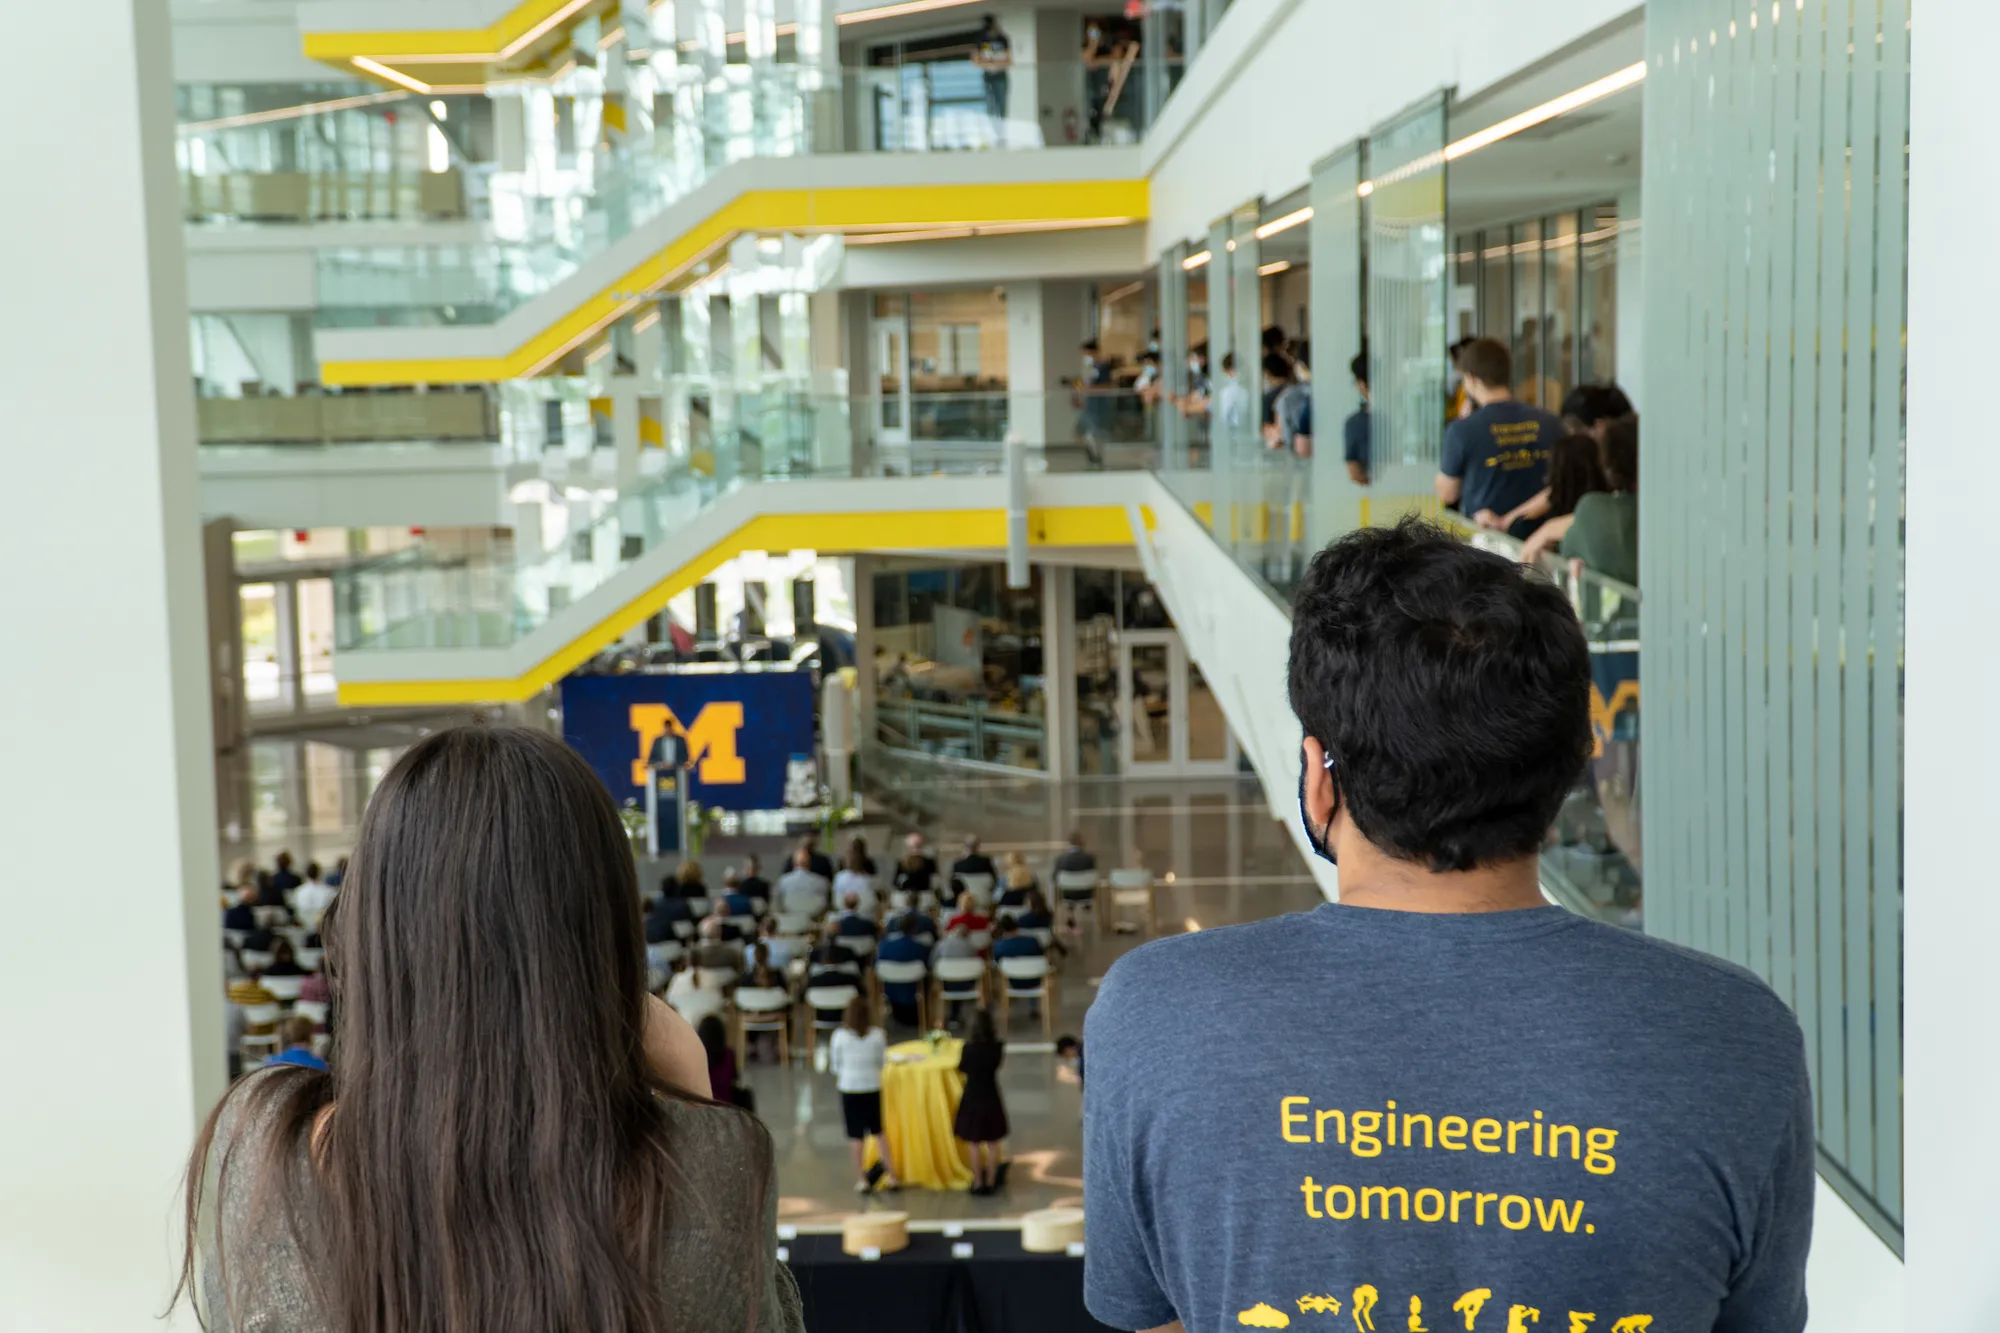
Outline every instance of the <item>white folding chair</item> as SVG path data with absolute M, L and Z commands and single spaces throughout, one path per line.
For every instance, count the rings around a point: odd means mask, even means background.
M 776 1032 L 781 1062 L 788 1064 L 791 1056 L 791 1037 L 793 1002 L 789 993 L 781 987 L 758 987 L 742 986 L 735 991 L 733 1001 L 737 1022 L 739 1064 L 745 1061 L 744 1038 L 747 1033 Z
M 783 936 L 808 936 L 812 934 L 816 924 L 814 918 L 809 914 L 781 913 L 776 916 L 776 934 Z
M 950 1006 L 964 1002 L 983 1004 L 988 969 L 984 960 L 976 958 L 941 958 L 933 966 L 936 996 L 932 1012 L 942 1020 L 952 1012 Z
M 988 874 L 965 873 L 954 877 L 963 890 L 973 894 L 983 912 L 991 905 L 995 883 L 995 876 Z
M 698 1026 L 702 1018 L 712 1015 L 722 1015 L 726 1010 L 727 998 L 718 991 L 697 987 L 677 997 L 669 996 L 669 1004 L 691 1025 Z
M 240 950 L 244 945 L 249 937 L 249 932 L 225 929 L 222 933 L 225 944 L 230 948 Z
M 1154 877 L 1148 869 L 1114 869 L 1109 876 L 1109 887 L 1113 930 L 1123 930 L 1125 923 L 1117 910 L 1126 907 L 1144 908 L 1146 933 L 1157 934 L 1157 919 Z
M 244 1029 L 238 1043 L 239 1053 L 247 1057 L 253 1047 L 266 1054 L 274 1055 L 281 1049 L 282 1037 L 278 1029 L 284 1018 L 283 1008 L 276 1004 L 260 1004 L 241 1007 Z
M 725 919 L 728 924 L 735 926 L 746 940 L 754 938 L 758 925 L 757 918 L 753 915 L 731 916 Z
M 700 897 L 691 897 L 687 899 L 690 910 L 695 918 L 699 919 L 707 917 L 712 910 L 713 900 L 705 896 Z
M 769 909 L 769 904 L 767 898 L 754 896 L 750 899 L 752 910 L 752 915 L 760 919 L 767 914 Z
M 807 1057 L 809 1061 L 817 1058 L 817 1036 L 821 1031 L 830 1032 L 841 1026 L 848 1003 L 861 993 L 856 985 L 812 987 L 807 990 L 804 997 L 809 1014 Z
M 304 976 L 265 976 L 260 984 L 280 1002 L 286 1004 L 297 1000 L 302 988 Z
M 310 972 L 318 972 L 323 964 L 324 950 L 319 948 L 300 948 L 295 951 L 295 958 L 299 965 Z
M 311 933 L 305 926 L 299 925 L 274 927 L 274 934 L 287 939 L 292 945 L 295 951 L 305 947 L 305 941 Z
M 919 1031 L 928 1031 L 928 967 L 922 960 L 901 962 L 878 960 L 875 965 L 878 998 L 883 987 L 893 984 L 914 986 L 916 991 Z
M 272 929 L 289 921 L 289 912 L 287 908 L 271 906 L 258 906 L 253 908 L 253 915 L 259 927 L 265 929 Z
M 241 950 L 240 957 L 244 967 L 252 971 L 260 971 L 272 965 L 275 961 L 275 955 L 268 951 L 246 950 Z
M 1093 870 L 1059 871 L 1055 877 L 1055 885 L 1062 903 L 1072 915 L 1079 908 L 1090 908 L 1094 919 L 1098 919 L 1097 900 L 1100 882 L 1097 872 Z
M 701 967 L 696 969 L 697 984 L 702 988 L 720 993 L 740 980 L 741 972 L 735 969 Z
M 856 955 L 856 957 L 865 961 L 873 956 L 877 947 L 877 939 L 872 935 L 838 936 L 838 944 Z
M 318 1029 L 324 1029 L 328 1021 L 330 1006 L 324 1002 L 309 1002 L 301 1000 L 293 1004 L 293 1014 L 297 1017 L 309 1018 Z
M 1014 956 L 995 960 L 1004 982 L 1000 1017 L 1003 1034 L 1010 1023 L 1013 1002 L 1019 998 L 1040 1003 L 1046 1036 L 1053 1036 L 1056 995 L 1049 961 L 1046 957 Z
M 690 942 L 694 940 L 697 934 L 697 923 L 692 920 L 676 920 L 671 923 L 671 930 L 679 941 Z
M 1053 929 L 1048 927 L 1037 927 L 1035 928 L 1023 928 L 1021 933 L 1036 939 L 1041 945 L 1046 956 L 1053 950 L 1055 942 L 1055 933 Z

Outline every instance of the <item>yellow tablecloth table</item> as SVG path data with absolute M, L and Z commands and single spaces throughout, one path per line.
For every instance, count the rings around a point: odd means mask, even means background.
M 906 1185 L 935 1189 L 969 1189 L 973 1176 L 965 1149 L 953 1135 L 953 1123 L 964 1081 L 958 1070 L 962 1041 L 947 1037 L 933 1054 L 926 1040 L 907 1041 L 889 1048 L 883 1074 L 883 1126 L 897 1173 Z M 875 1154 L 871 1143 L 867 1160 L 872 1164 Z

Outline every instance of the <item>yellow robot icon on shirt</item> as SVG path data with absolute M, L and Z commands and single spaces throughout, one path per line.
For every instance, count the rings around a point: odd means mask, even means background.
M 1595 1313 L 1585 1313 L 1572 1311 L 1568 1311 L 1570 1323 L 1568 1333 L 1589 1333 L 1589 1326 L 1596 1318 Z
M 1364 1284 L 1354 1289 L 1352 1293 L 1353 1306 L 1351 1311 L 1358 1333 L 1374 1333 L 1375 1327 L 1372 1320 L 1372 1311 L 1379 1299 L 1379 1291 L 1372 1285 Z
M 1452 1310 L 1464 1316 L 1464 1327 L 1470 1333 L 1475 1329 L 1475 1321 L 1485 1303 L 1491 1299 L 1493 1294 L 1491 1289 L 1482 1287 L 1465 1292 L 1453 1303 Z
M 1529 1333 L 1528 1323 L 1539 1323 L 1541 1312 L 1536 1308 L 1516 1304 L 1509 1308 L 1506 1333 Z
M 1619 1319 L 1612 1327 L 1609 1333 L 1647 1333 L 1653 1322 L 1653 1316 L 1645 1314 L 1635 1314 Z
M 1329 1294 L 1308 1294 L 1297 1298 L 1297 1306 L 1301 1313 L 1320 1313 L 1338 1315 L 1341 1310 L 1341 1304 L 1338 1298 Z
M 1240 1312 L 1237 1317 L 1239 1325 L 1257 1328 L 1282 1329 L 1289 1327 L 1290 1317 L 1283 1312 L 1266 1303 L 1259 1302 L 1248 1309 Z
M 1422 1305 L 1420 1297 L 1413 1294 L 1409 1301 L 1409 1314 L 1407 1322 L 1408 1333 L 1428 1333 L 1428 1328 L 1422 1323 Z

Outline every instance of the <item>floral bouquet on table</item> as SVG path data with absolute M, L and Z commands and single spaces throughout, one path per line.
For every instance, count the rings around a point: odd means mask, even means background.
M 925 1034 L 925 1039 L 933 1056 L 938 1053 L 943 1043 L 949 1035 L 945 1029 L 934 1029 Z

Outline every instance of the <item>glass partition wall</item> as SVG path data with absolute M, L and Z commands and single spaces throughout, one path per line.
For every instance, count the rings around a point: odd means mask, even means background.
M 1623 226 L 1615 203 L 1605 202 L 1529 220 L 1459 231 L 1453 244 L 1454 306 L 1460 321 L 1454 336 L 1486 335 L 1507 343 L 1514 359 L 1517 398 L 1558 411 L 1565 395 L 1578 385 L 1610 383 L 1617 374 L 1617 240 Z

